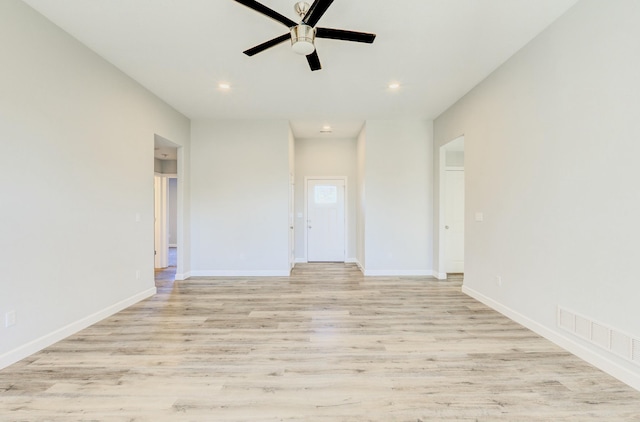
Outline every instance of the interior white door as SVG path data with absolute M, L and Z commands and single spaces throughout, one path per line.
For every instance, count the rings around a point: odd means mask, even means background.
M 344 262 L 345 258 L 345 181 L 341 179 L 308 179 L 307 184 L 307 261 L 312 262 Z
M 445 271 L 448 273 L 460 273 L 464 272 L 464 176 L 464 170 L 446 170 L 445 175 L 445 217 L 444 221 L 445 227 Z

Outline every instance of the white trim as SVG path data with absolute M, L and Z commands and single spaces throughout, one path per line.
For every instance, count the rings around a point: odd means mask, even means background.
M 640 374 L 635 373 L 611 360 L 596 351 L 586 347 L 572 339 L 541 324 L 463 284 L 462 292 L 484 304 L 534 332 L 571 353 L 635 389 L 640 391 Z
M 190 277 L 286 277 L 290 275 L 290 270 L 198 270 L 190 272 Z
M 433 274 L 433 276 L 439 280 L 447 280 L 447 273 L 442 273 L 434 271 Z
M 187 280 L 190 276 L 191 278 L 191 273 L 189 272 L 185 272 L 187 273 L 176 273 L 175 277 L 173 278 L 177 281 Z
M 355 262 L 359 269 L 363 274 L 364 275 L 366 271 L 365 270 L 364 268 L 359 261 L 359 260 L 355 259 L 357 260 Z
M 169 178 L 173 178 L 178 179 L 178 174 L 174 173 L 165 173 L 155 172 L 154 170 L 154 176 Z M 182 148 L 177 146 L 176 149 Z
M 345 263 L 355 263 L 359 265 L 357 266 L 360 266 L 358 261 L 357 258 L 345 258 Z M 307 259 L 303 258 L 296 258 L 295 261 L 295 263 L 308 263 Z
M 27 357 L 96 323 L 114 314 L 156 294 L 156 288 L 154 287 L 141 292 L 90 315 L 25 344 L 15 349 L 0 355 L 0 370 Z
M 433 270 L 370 270 L 364 269 L 364 276 L 433 276 Z

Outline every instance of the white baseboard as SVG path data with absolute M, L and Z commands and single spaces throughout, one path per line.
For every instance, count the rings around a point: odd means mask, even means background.
M 488 297 L 464 285 L 462 285 L 462 292 L 504 315 L 564 349 L 635 389 L 640 391 L 640 373 L 630 371 L 630 370 L 609 359 L 598 351 L 589 348 L 577 342 L 573 339 L 551 329 Z
M 27 343 L 0 356 L 0 369 L 7 367 L 41 350 L 102 320 L 130 306 L 156 294 L 156 288 L 153 287 L 112 305 L 104 309 L 65 326 L 53 332 Z
M 433 274 L 433 276 L 439 280 L 446 280 L 447 278 L 447 273 L 442 273 L 434 271 Z
M 183 280 L 187 280 L 191 275 L 190 271 L 185 273 L 176 273 L 175 278 L 175 280 L 181 281 Z
M 286 277 L 290 275 L 290 271 L 285 269 L 286 270 L 214 270 L 190 271 L 190 277 Z
M 358 262 L 356 258 L 345 258 L 345 263 L 357 263 Z M 307 259 L 305 258 L 296 258 L 295 261 L 295 263 L 308 263 Z
M 372 270 L 364 269 L 364 276 L 433 276 L 433 270 Z

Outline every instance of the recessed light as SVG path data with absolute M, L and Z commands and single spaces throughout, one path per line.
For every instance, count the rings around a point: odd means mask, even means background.
M 332 130 L 331 126 L 328 125 L 324 125 L 320 131 L 322 133 L 331 133 L 332 131 Z
M 394 90 L 399 88 L 400 86 L 400 84 L 396 82 L 392 83 L 391 83 L 388 85 L 389 89 L 393 89 Z
M 218 85 L 219 89 L 224 90 L 229 90 L 231 88 L 230 84 L 226 83 L 221 83 Z

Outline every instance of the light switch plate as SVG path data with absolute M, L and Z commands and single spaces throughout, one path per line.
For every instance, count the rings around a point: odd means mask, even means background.
M 7 328 L 12 326 L 16 324 L 16 316 L 15 311 L 10 311 L 5 314 L 5 327 Z

